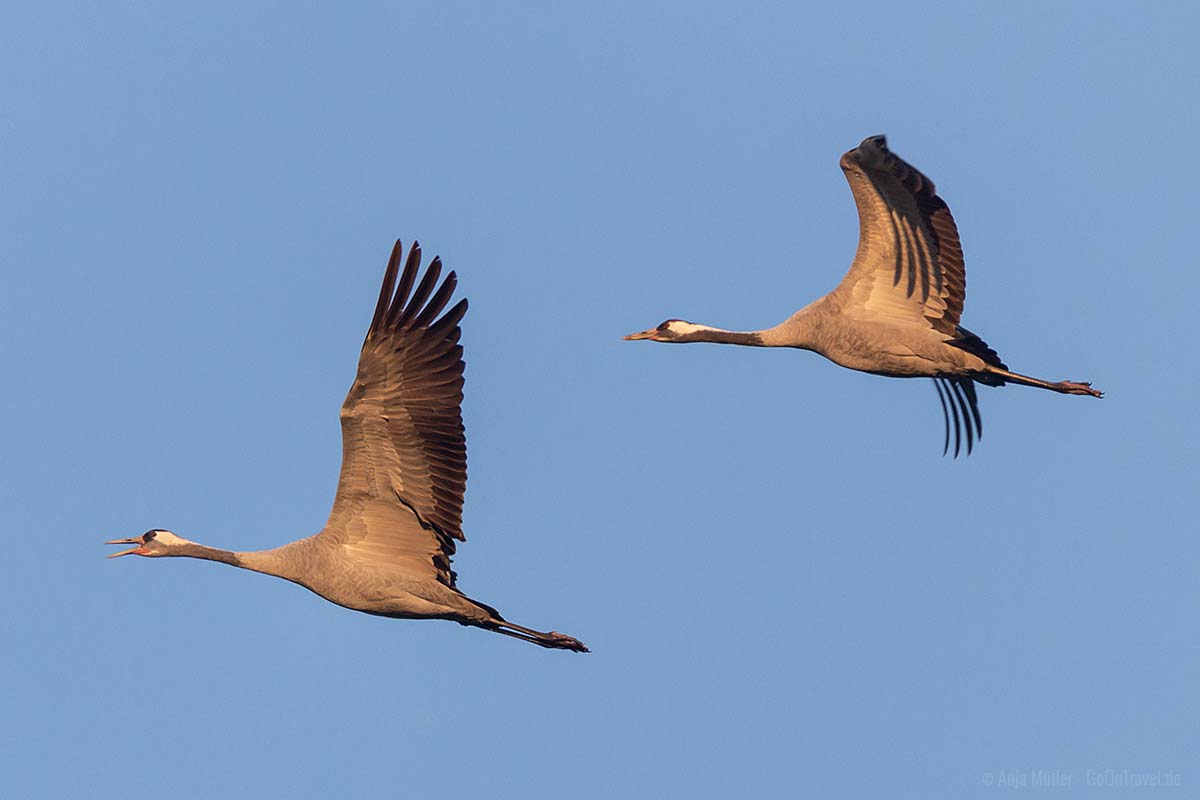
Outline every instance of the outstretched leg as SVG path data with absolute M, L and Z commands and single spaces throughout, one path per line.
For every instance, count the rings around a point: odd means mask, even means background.
M 494 620 L 480 625 L 487 629 L 532 643 L 549 649 L 565 649 L 577 652 L 590 652 L 588 648 L 581 642 L 573 637 L 553 631 L 549 632 L 542 632 L 531 629 L 503 620 Z
M 1000 376 L 1010 382 L 1047 389 L 1061 393 L 1079 395 L 1087 395 L 1099 398 L 1104 396 L 1102 392 L 1092 388 L 1090 383 L 1069 381 L 1051 382 L 1015 373 L 1003 368 L 987 364 L 986 372 Z

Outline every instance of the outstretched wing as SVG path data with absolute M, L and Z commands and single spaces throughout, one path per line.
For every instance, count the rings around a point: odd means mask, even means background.
M 931 181 L 888 149 L 884 135 L 868 137 L 856 148 L 843 155 L 840 162 L 854 196 L 860 219 L 860 237 L 856 256 L 849 271 L 834 293 L 842 297 L 846 314 L 857 311 L 901 324 L 920 324 L 955 339 L 965 294 L 965 273 L 963 255 L 955 223 L 947 204 L 938 196 Z
M 336 538 L 359 561 L 396 566 L 454 587 L 455 577 L 449 563 L 457 540 L 462 541 L 461 516 L 466 480 L 466 445 L 461 413 L 464 368 L 459 324 L 468 307 L 465 298 L 441 315 L 457 283 L 452 271 L 434 292 L 441 270 L 441 260 L 435 257 L 414 290 L 421 259 L 420 245 L 414 242 L 401 273 L 399 268 L 404 251 L 397 240 L 388 263 L 375 313 L 361 351 L 357 375 L 342 407 L 343 461 L 332 513 L 322 536 Z

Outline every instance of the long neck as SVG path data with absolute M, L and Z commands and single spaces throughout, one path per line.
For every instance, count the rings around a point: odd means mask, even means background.
M 677 341 L 682 342 L 706 342 L 730 344 L 749 346 L 768 346 L 763 340 L 761 332 L 755 331 L 745 332 L 731 331 L 707 326 L 697 325 L 693 330 L 680 337 Z
M 772 347 L 788 347 L 824 353 L 823 338 L 827 338 L 826 321 L 830 314 L 827 306 L 828 296 L 803 308 L 779 324 L 758 332 L 763 346 Z
M 219 562 L 236 567 L 279 577 L 298 582 L 300 575 L 296 556 L 300 554 L 294 551 L 294 547 L 297 543 L 269 550 L 242 552 L 229 551 L 190 542 L 177 548 L 169 555 L 195 558 Z

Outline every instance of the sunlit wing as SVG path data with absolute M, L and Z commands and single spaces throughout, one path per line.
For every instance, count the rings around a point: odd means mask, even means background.
M 840 162 L 854 196 L 860 219 L 860 237 L 856 256 L 849 271 L 835 292 L 843 298 L 846 313 L 858 314 L 880 321 L 924 325 L 950 338 L 955 338 L 965 295 L 965 273 L 963 255 L 955 223 L 947 204 L 937 195 L 932 181 L 888 150 L 885 137 L 873 135 L 843 156 Z
M 442 315 L 457 283 L 452 271 L 435 291 L 442 263 L 435 257 L 417 285 L 421 249 L 415 241 L 400 272 L 403 249 L 397 240 L 388 263 L 374 317 L 364 343 L 355 380 L 342 407 L 343 461 L 334 505 L 323 536 L 336 538 L 360 561 L 401 566 L 416 574 L 432 577 L 449 586 L 455 585 L 450 563 L 456 540 L 462 541 L 461 516 L 466 480 L 466 445 L 461 413 L 464 368 L 459 324 L 468 307 L 464 298 Z
M 1005 368 L 996 353 L 980 338 L 959 325 L 965 296 L 965 266 L 957 228 L 947 204 L 937 194 L 933 182 L 889 150 L 884 136 L 872 136 L 844 155 L 839 162 L 850 186 L 859 213 L 860 240 L 851 268 L 835 292 L 844 303 L 843 313 L 878 322 L 920 326 L 944 337 L 947 343 L 974 354 L 986 362 Z M 944 417 L 946 433 L 944 451 L 949 451 L 952 428 L 955 457 L 965 443 L 968 454 L 983 432 L 974 383 L 969 377 L 934 378 Z M 995 383 L 981 375 L 974 379 Z

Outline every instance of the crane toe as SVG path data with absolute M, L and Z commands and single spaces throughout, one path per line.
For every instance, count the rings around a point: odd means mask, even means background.
M 589 648 L 577 639 L 571 636 L 554 631 L 551 631 L 546 634 L 546 638 L 552 640 L 563 648 L 573 650 L 577 652 L 590 652 Z
M 1099 398 L 1103 398 L 1103 392 L 1092 388 L 1090 382 L 1084 382 L 1064 381 L 1059 384 L 1064 391 L 1071 394 L 1092 396 Z

